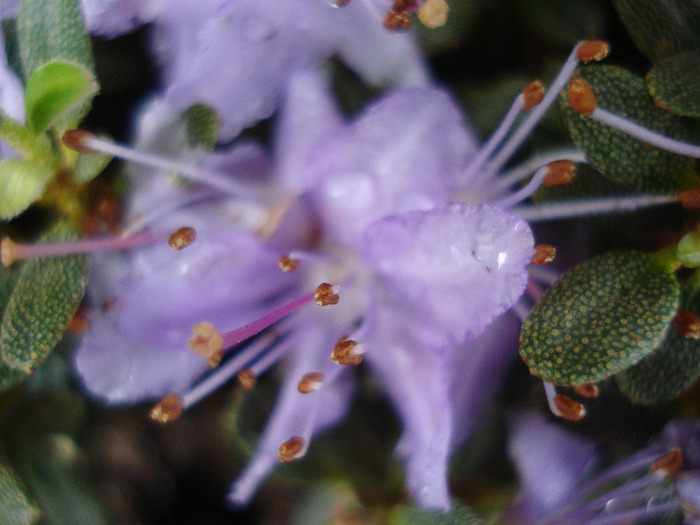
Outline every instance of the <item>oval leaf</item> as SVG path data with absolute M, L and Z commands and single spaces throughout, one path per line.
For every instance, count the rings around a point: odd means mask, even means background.
M 563 112 L 573 141 L 582 151 L 589 162 L 604 175 L 614 181 L 640 191 L 678 191 L 700 186 L 700 179 L 694 174 L 693 159 L 657 149 L 576 112 L 569 106 L 567 93 L 563 90 L 561 99 Z M 690 138 L 680 118 L 655 106 L 642 79 L 623 69 L 609 66 L 593 65 L 578 69 L 576 74 L 590 84 L 598 100 L 598 105 L 618 115 L 625 117 L 667 136 L 686 141 Z
M 700 79 L 697 74 L 700 69 L 700 50 L 693 50 L 669 57 L 656 64 L 649 72 L 647 76 L 647 82 L 649 91 L 658 106 L 669 110 L 679 115 L 694 117 L 700 117 Z
M 75 312 L 85 292 L 88 274 L 88 259 L 84 256 L 69 256 L 65 257 L 38 258 L 29 260 L 22 266 L 17 282 L 7 303 L 0 326 L 0 355 L 6 364 L 27 374 L 31 373 L 53 349 L 60 340 Z M 41 242 L 59 242 L 76 238 L 74 231 L 65 224 L 60 223 L 43 237 Z
M 54 173 L 45 167 L 29 161 L 11 159 L 0 162 L 0 218 L 9 220 L 25 210 L 42 195 L 46 186 Z
M 221 123 L 219 117 L 213 108 L 205 104 L 196 104 L 189 107 L 183 114 L 186 124 L 186 128 L 189 145 L 192 147 L 201 147 L 207 150 L 213 149 L 216 143 Z
M 674 328 L 670 328 L 660 345 L 654 351 L 641 361 L 616 375 L 619 388 L 632 402 L 647 405 L 670 402 L 695 383 L 700 377 L 700 340 L 685 336 Z M 683 289 L 680 307 L 683 310 L 687 310 L 700 315 L 700 289 L 696 280 L 693 289 Z
M 42 133 L 59 119 L 65 120 L 71 120 L 76 109 L 88 103 L 97 92 L 97 84 L 91 73 L 84 66 L 63 62 L 51 62 L 39 68 L 32 74 L 27 83 L 25 95 L 25 107 L 27 118 L 27 122 L 36 135 Z
M 0 522 L 4 525 L 30 525 L 36 522 L 39 517 L 39 511 L 28 498 L 20 481 L 13 475 L 11 471 L 0 463 Z
M 680 293 L 680 289 L 673 272 L 650 256 L 635 252 L 619 252 L 607 254 L 585 262 L 564 274 L 543 296 L 533 309 L 523 325 L 520 340 L 520 353 L 534 375 L 554 384 L 565 386 L 597 382 L 637 362 L 656 348 L 661 341 L 677 309 Z
M 621 19 L 638 48 L 653 62 L 685 50 L 700 48 L 700 3 L 696 0 L 613 0 L 613 4 Z

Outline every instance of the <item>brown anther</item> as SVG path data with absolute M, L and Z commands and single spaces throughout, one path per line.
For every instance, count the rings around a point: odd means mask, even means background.
M 335 363 L 341 365 L 348 365 L 352 366 L 359 365 L 362 361 L 362 347 L 356 342 L 345 337 L 341 337 L 336 344 L 331 353 L 331 360 Z
M 523 97 L 523 103 L 521 107 L 522 111 L 528 110 L 538 105 L 543 99 L 545 92 L 544 84 L 539 80 L 535 80 L 526 86 L 522 93 Z
M 291 273 L 297 269 L 299 265 L 299 261 L 295 259 L 288 255 L 283 255 L 279 260 L 278 264 L 281 270 L 287 273 Z
M 556 415 L 569 421 L 579 421 L 585 417 L 586 413 L 585 407 L 580 403 L 562 394 L 556 394 L 554 397 L 554 404 L 557 410 Z
M 68 331 L 74 334 L 84 334 L 89 328 L 89 322 L 86 315 L 86 309 L 82 305 L 78 307 L 76 312 L 68 325 L 67 330 Z
M 688 310 L 679 310 L 673 318 L 672 323 L 673 328 L 686 337 L 694 339 L 700 338 L 700 320 L 696 314 Z
M 541 265 L 546 264 L 554 260 L 556 252 L 556 248 L 554 246 L 547 244 L 540 244 L 535 247 L 535 252 L 530 262 L 535 265 Z
M 185 248 L 194 242 L 196 238 L 196 230 L 191 227 L 182 227 L 170 235 L 168 242 L 169 246 L 177 250 L 181 250 Z
M 218 365 L 223 355 L 223 338 L 212 324 L 208 322 L 201 322 L 193 327 L 193 334 L 188 340 L 189 347 L 197 354 L 207 358 L 210 366 L 214 367 Z
M 700 188 L 696 188 L 681 192 L 677 194 L 677 198 L 683 207 L 687 209 L 696 209 L 700 208 Z
M 335 7 L 343 7 L 349 4 L 351 0 L 333 0 L 332 3 Z
M 573 387 L 574 391 L 579 395 L 583 397 L 590 398 L 595 398 L 599 397 L 600 393 L 599 386 L 595 383 L 587 383 L 589 384 L 578 385 Z
M 568 90 L 569 106 L 575 111 L 584 115 L 592 115 L 597 106 L 597 101 L 592 89 L 586 81 L 579 77 L 574 77 L 569 84 Z
M 314 298 L 316 303 L 320 306 L 334 305 L 339 303 L 340 298 L 337 287 L 332 285 L 328 283 L 323 283 L 317 287 Z
M 62 143 L 69 148 L 82 153 L 94 153 L 95 151 L 87 146 L 87 142 L 95 135 L 83 130 L 76 129 L 65 131 L 62 137 Z
M 244 368 L 238 373 L 237 378 L 239 383 L 244 389 L 248 390 L 252 390 L 256 386 L 257 382 L 257 378 L 254 372 L 249 368 Z
M 293 436 L 286 441 L 279 447 L 278 456 L 280 461 L 285 462 L 291 462 L 303 456 L 305 452 L 305 442 L 303 438 L 299 436 Z
M 167 423 L 175 420 L 180 417 L 184 409 L 184 403 L 181 397 L 176 394 L 172 393 L 163 398 L 151 411 L 150 416 L 151 419 L 160 423 Z
M 410 27 L 411 23 L 409 14 L 401 13 L 389 12 L 385 17 L 383 24 L 384 28 L 391 31 L 400 32 L 407 31 Z
M 577 48 L 576 57 L 580 62 L 587 63 L 593 61 L 599 61 L 608 56 L 610 49 L 608 42 L 601 40 L 588 40 L 580 42 Z
M 324 374 L 319 372 L 312 372 L 304 375 L 302 379 L 298 382 L 298 391 L 304 394 L 314 392 L 320 389 L 322 385 L 324 378 Z
M 654 461 L 650 467 L 650 472 L 656 474 L 665 479 L 671 479 L 676 477 L 683 467 L 683 455 L 681 450 L 676 447 Z
M 16 249 L 18 245 L 11 239 L 5 236 L 0 243 L 0 261 L 3 266 L 7 267 L 14 263 L 17 259 L 17 251 Z
M 418 17 L 422 24 L 429 29 L 433 29 L 444 26 L 446 23 L 449 10 L 449 6 L 445 0 L 426 0 L 424 4 L 419 8 Z
M 567 160 L 561 160 L 559 161 L 555 161 L 549 164 L 542 184 L 547 187 L 557 186 L 567 184 L 573 181 L 576 176 L 576 164 Z

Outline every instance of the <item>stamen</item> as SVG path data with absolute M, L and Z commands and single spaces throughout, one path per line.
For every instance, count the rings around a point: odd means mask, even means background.
M 523 103 L 521 107 L 521 111 L 526 111 L 540 104 L 543 99 L 545 92 L 544 84 L 539 80 L 535 80 L 528 85 L 522 92 L 523 98 Z
M 447 21 L 449 6 L 445 0 L 426 0 L 422 7 L 419 10 L 418 17 L 422 24 L 428 28 L 433 29 L 444 26 Z
M 383 24 L 385 28 L 391 31 L 400 32 L 407 31 L 410 27 L 410 17 L 408 14 L 399 12 L 389 11 L 386 15 Z
M 196 230 L 191 227 L 183 227 L 174 232 L 168 239 L 168 244 L 173 248 L 179 251 L 185 248 L 194 242 L 196 238 Z
M 599 397 L 600 393 L 600 389 L 596 383 L 589 383 L 587 384 L 574 386 L 573 388 L 575 392 L 579 395 L 583 397 L 590 398 L 595 398 Z
M 244 389 L 248 390 L 252 390 L 256 386 L 257 382 L 257 377 L 253 371 L 249 368 L 244 368 L 238 373 L 237 378 L 239 383 Z
M 306 451 L 306 442 L 301 436 L 293 436 L 283 443 L 279 448 L 278 456 L 281 462 L 291 462 L 303 456 Z
M 298 385 L 298 391 L 304 394 L 314 392 L 320 389 L 322 386 L 324 378 L 324 374 L 320 372 L 312 372 L 305 375 L 300 381 Z
M 229 176 L 214 172 L 195 166 L 173 161 L 167 158 L 130 149 L 100 138 L 88 132 L 81 130 L 69 130 L 64 133 L 62 140 L 67 147 L 83 152 L 99 152 L 155 169 L 179 174 L 191 181 L 202 184 L 238 196 L 256 197 L 265 192 L 236 181 Z
M 546 166 L 537 170 L 528 184 L 516 192 L 494 202 L 494 206 L 503 208 L 507 208 L 521 202 L 531 196 L 541 185 L 548 171 L 548 167 Z
M 325 306 L 338 304 L 340 299 L 338 286 L 334 286 L 328 283 L 323 283 L 318 286 L 316 291 L 314 297 L 315 302 L 320 306 Z
M 554 397 L 554 404 L 557 410 L 554 414 L 569 421 L 579 421 L 586 416 L 586 409 L 582 404 L 562 394 L 556 394 Z
M 696 314 L 688 310 L 679 310 L 673 318 L 672 325 L 674 329 L 686 337 L 694 339 L 700 338 L 700 320 Z
M 700 189 L 692 189 L 681 192 L 677 195 L 677 199 L 685 209 L 696 209 L 700 208 Z
M 5 267 L 19 260 L 38 257 L 50 257 L 124 250 L 148 245 L 163 241 L 167 238 L 160 234 L 148 234 L 134 235 L 127 237 L 114 237 L 82 240 L 73 242 L 46 244 L 27 244 L 17 243 L 8 238 L 4 238 L 0 243 L 0 260 Z
M 650 468 L 650 472 L 656 474 L 660 477 L 666 479 L 671 479 L 676 477 L 683 467 L 683 455 L 681 449 L 675 448 L 657 459 L 653 462 Z
M 189 347 L 197 354 L 205 357 L 212 368 L 217 366 L 220 362 L 224 354 L 223 348 L 224 340 L 221 335 L 211 323 L 207 322 L 201 322 L 194 326 L 192 330 L 193 334 L 188 340 Z
M 549 263 L 553 261 L 555 257 L 556 252 L 556 248 L 554 246 L 547 244 L 540 244 L 535 247 L 535 252 L 531 260 L 531 264 L 540 265 Z
M 184 403 L 181 397 L 176 394 L 172 393 L 163 398 L 151 411 L 150 414 L 151 419 L 160 423 L 167 423 L 180 417 L 185 407 Z
M 573 110 L 584 115 L 591 116 L 597 107 L 597 100 L 593 91 L 589 84 L 581 78 L 577 77 L 570 81 L 567 92 L 569 101 L 569 104 Z
M 279 266 L 281 270 L 287 273 L 291 273 L 297 269 L 299 265 L 299 260 L 295 259 L 290 255 L 283 255 L 279 260 Z
M 588 63 L 592 61 L 600 61 L 607 57 L 610 51 L 610 47 L 607 41 L 600 40 L 590 40 L 586 41 L 583 41 L 579 44 L 576 55 L 578 60 L 584 63 Z
M 335 363 L 341 365 L 347 365 L 354 366 L 359 365 L 362 361 L 362 356 L 364 352 L 364 346 L 359 344 L 355 341 L 342 336 L 336 344 L 331 353 L 331 360 Z
M 550 163 L 547 167 L 548 168 L 542 185 L 546 187 L 551 187 L 568 184 L 574 180 L 576 175 L 576 164 L 567 160 L 561 160 Z
M 90 325 L 88 320 L 86 316 L 86 310 L 81 304 L 77 310 L 70 322 L 66 330 L 74 334 L 84 334 L 88 330 Z

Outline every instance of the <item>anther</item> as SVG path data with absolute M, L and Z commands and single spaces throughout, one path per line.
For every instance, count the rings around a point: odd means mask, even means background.
M 283 255 L 279 260 L 278 264 L 281 270 L 287 273 L 291 273 L 297 269 L 299 265 L 299 260 L 295 259 L 289 255 Z
M 285 462 L 291 462 L 303 456 L 305 452 L 305 442 L 303 438 L 299 436 L 293 436 L 286 441 L 279 447 L 278 456 L 280 461 Z
M 298 382 L 298 392 L 305 394 L 310 393 L 319 390 L 322 386 L 324 378 L 324 374 L 319 372 L 312 372 L 304 375 L 302 379 Z
M 567 160 L 560 160 L 548 164 L 546 173 L 543 182 L 543 186 L 550 187 L 567 184 L 573 181 L 576 176 L 576 164 Z
M 685 209 L 696 209 L 700 208 L 700 188 L 696 188 L 681 192 L 677 194 L 677 199 Z
M 672 325 L 674 329 L 686 337 L 694 339 L 700 339 L 700 320 L 696 314 L 688 310 L 679 310 L 673 318 Z
M 560 417 L 569 421 L 579 421 L 585 417 L 586 413 L 585 407 L 580 403 L 562 394 L 557 393 L 554 397 L 554 405 L 556 408 L 555 414 Z
M 526 86 L 522 93 L 523 97 L 523 103 L 521 107 L 521 111 L 526 111 L 538 105 L 542 100 L 544 98 L 545 90 L 544 84 L 539 80 L 535 80 Z
M 196 238 L 196 230 L 191 227 L 182 227 L 169 236 L 168 242 L 169 246 L 177 250 L 181 250 L 185 248 L 194 242 Z
M 449 6 L 445 0 L 426 0 L 419 10 L 418 17 L 422 24 L 428 28 L 433 29 L 444 26 L 447 21 Z
M 85 308 L 81 304 L 78 308 L 76 312 L 68 325 L 67 330 L 68 331 L 74 334 L 84 334 L 89 328 L 89 322 L 86 316 Z
M 332 0 L 331 5 L 334 7 L 343 7 L 349 4 L 351 0 Z
M 584 115 L 592 115 L 597 106 L 597 101 L 592 89 L 586 81 L 579 77 L 574 77 L 569 84 L 568 90 L 569 106 L 575 111 Z
M 334 286 L 328 283 L 323 283 L 317 287 L 314 297 L 315 302 L 320 306 L 334 305 L 339 303 L 340 298 L 338 292 L 339 290 L 337 286 Z
M 150 416 L 151 419 L 160 423 L 165 423 L 176 420 L 182 413 L 184 409 L 184 403 L 181 397 L 176 394 L 172 393 L 163 398 L 151 411 Z
M 599 61 L 608 56 L 610 49 L 608 42 L 601 40 L 587 40 L 579 43 L 576 52 L 576 57 L 580 62 L 587 63 L 593 61 Z
M 17 244 L 11 238 L 5 237 L 0 242 L 0 261 L 3 266 L 7 267 L 13 264 L 19 258 L 17 255 Z
M 595 383 L 587 383 L 589 384 L 578 385 L 573 387 L 574 391 L 579 395 L 583 397 L 590 398 L 595 398 L 599 397 L 600 393 L 599 386 Z
M 195 353 L 204 357 L 208 360 L 209 365 L 213 367 L 217 366 L 223 357 L 223 339 L 221 335 L 211 323 L 207 322 L 201 322 L 194 326 L 192 330 L 193 334 L 188 340 L 188 345 Z
M 410 28 L 410 18 L 406 13 L 401 13 L 389 12 L 385 17 L 383 24 L 385 28 L 391 31 L 401 32 L 406 31 Z
M 95 153 L 96 151 L 88 146 L 90 140 L 95 138 L 94 134 L 83 130 L 75 129 L 71 130 L 65 131 L 62 137 L 62 143 L 67 147 L 81 153 Z
M 537 265 L 541 265 L 549 263 L 553 261 L 555 257 L 556 253 L 556 248 L 551 245 L 542 243 L 535 247 L 535 252 L 530 262 L 532 264 Z
M 238 373 L 237 378 L 240 385 L 246 390 L 252 390 L 256 386 L 257 382 L 257 378 L 254 372 L 249 368 L 244 368 Z
M 650 472 L 656 474 L 665 479 L 671 479 L 676 477 L 683 467 L 683 455 L 681 449 L 675 448 L 655 460 L 650 467 Z
M 335 363 L 341 365 L 348 365 L 352 366 L 359 365 L 362 361 L 362 355 L 364 352 L 364 347 L 356 342 L 345 337 L 341 337 L 336 344 L 331 353 L 331 360 Z

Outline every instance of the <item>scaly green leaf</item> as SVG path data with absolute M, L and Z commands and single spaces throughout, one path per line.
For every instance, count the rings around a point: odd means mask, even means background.
M 693 159 L 667 152 L 651 146 L 576 112 L 569 106 L 568 96 L 564 90 L 561 100 L 562 109 L 573 140 L 593 166 L 611 180 L 639 191 L 678 191 L 700 186 L 700 180 L 694 172 Z M 690 136 L 679 117 L 656 107 L 648 93 L 644 81 L 626 70 L 616 67 L 600 65 L 591 65 L 579 69 L 576 74 L 590 84 L 600 106 L 616 114 L 630 119 L 663 135 L 689 142 Z
M 700 49 L 684 52 L 667 58 L 654 65 L 647 75 L 647 82 L 649 91 L 657 106 L 667 109 L 679 115 L 694 117 L 700 117 L 700 79 L 697 74 L 700 69 Z
M 183 114 L 183 118 L 185 119 L 188 142 L 191 147 L 201 147 L 207 150 L 211 150 L 215 145 L 217 140 L 221 122 L 215 110 L 211 107 L 205 104 L 196 104 L 189 107 Z
M 3 525 L 30 525 L 37 522 L 39 516 L 39 512 L 35 505 L 30 501 L 21 483 L 8 468 L 0 463 L 0 523 Z
M 0 355 L 6 364 L 27 374 L 31 373 L 53 349 L 62 337 L 84 294 L 88 276 L 88 259 L 84 256 L 68 256 L 30 259 L 22 267 L 16 284 L 7 303 L 0 326 Z M 39 242 L 59 242 L 76 238 L 75 232 L 64 223 L 59 223 L 47 234 Z
M 672 270 L 654 257 L 636 252 L 618 252 L 603 255 L 585 262 L 565 273 L 543 296 L 533 309 L 523 325 L 520 340 L 520 353 L 532 372 L 546 381 L 562 386 L 577 385 L 600 381 L 634 364 L 650 353 L 659 345 L 678 307 L 680 289 Z
M 13 218 L 25 210 L 40 197 L 54 173 L 43 166 L 28 161 L 15 159 L 10 159 L 0 162 L 0 218 L 7 219 Z

